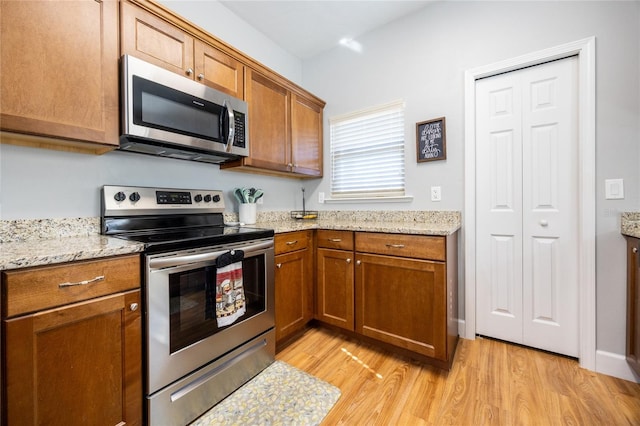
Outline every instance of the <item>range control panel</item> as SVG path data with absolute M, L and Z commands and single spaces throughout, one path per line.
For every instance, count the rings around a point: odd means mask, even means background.
M 104 216 L 163 214 L 215 213 L 222 213 L 225 207 L 222 191 L 217 190 L 164 188 L 122 186 L 116 186 L 104 185 L 102 191 L 102 207 Z

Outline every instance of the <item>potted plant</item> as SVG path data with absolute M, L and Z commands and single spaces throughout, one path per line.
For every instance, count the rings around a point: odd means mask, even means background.
M 256 224 L 256 203 L 264 194 L 261 189 L 251 188 L 242 188 L 234 188 L 234 195 L 239 203 L 239 222 L 246 224 Z

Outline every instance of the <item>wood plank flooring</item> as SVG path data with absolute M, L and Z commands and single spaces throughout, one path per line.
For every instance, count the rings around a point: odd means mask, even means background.
M 448 372 L 426 365 L 358 341 L 331 330 L 315 327 L 307 330 L 300 338 L 278 353 L 276 358 L 341 388 L 342 395 L 321 425 L 593 425 L 640 425 L 640 384 L 619 379 L 581 369 L 575 360 L 490 339 L 460 340 L 452 369 Z

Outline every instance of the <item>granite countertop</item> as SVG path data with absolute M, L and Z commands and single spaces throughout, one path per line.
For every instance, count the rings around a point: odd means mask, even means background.
M 94 234 L 92 235 L 65 237 L 54 239 L 36 240 L 0 243 L 0 270 L 12 269 L 60 263 L 141 252 L 144 245 L 115 238 Z
M 12 269 L 60 263 L 141 252 L 144 248 L 142 244 L 100 235 L 100 218 L 72 218 L 70 219 L 45 219 L 0 221 L 0 270 Z M 259 212 L 257 224 L 250 226 L 274 229 L 275 233 L 280 233 L 310 229 L 323 229 L 431 235 L 451 235 L 461 228 L 461 212 L 417 211 L 340 211 L 338 212 L 320 212 L 317 220 L 295 220 L 290 218 L 289 212 Z M 236 213 L 225 213 L 225 222 L 238 221 Z
M 621 233 L 631 237 L 640 238 L 640 212 L 624 212 L 621 216 Z

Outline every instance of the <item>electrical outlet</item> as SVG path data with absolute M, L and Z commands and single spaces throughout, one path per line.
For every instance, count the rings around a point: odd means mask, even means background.
M 437 201 L 435 202 L 441 201 L 441 187 L 439 186 L 432 186 L 431 189 L 431 201 Z
M 318 195 L 318 203 L 322 204 L 323 203 L 325 202 L 325 193 L 323 192 L 319 192 Z

